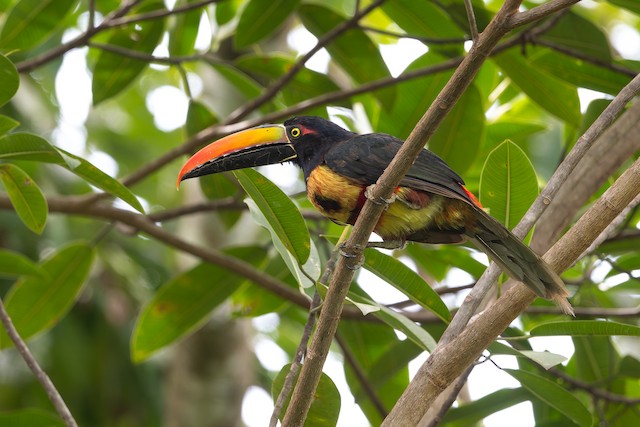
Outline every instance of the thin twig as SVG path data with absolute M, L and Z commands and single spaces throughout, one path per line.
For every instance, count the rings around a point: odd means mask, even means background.
M 167 9 L 161 9 L 128 17 L 123 17 L 111 20 L 105 25 L 105 28 L 109 28 L 118 27 L 140 22 L 162 18 L 190 11 L 195 9 L 202 8 L 211 4 L 217 3 L 223 0 L 205 0 L 195 3 L 187 3 L 169 10 Z
M 468 21 L 470 30 L 471 37 L 473 42 L 477 41 L 479 35 L 478 32 L 477 23 L 471 0 L 464 0 L 464 3 Z
M 95 12 L 96 14 L 95 5 L 95 0 L 89 0 L 88 11 L 89 18 L 88 19 L 88 26 L 87 26 L 89 31 L 93 30 L 95 26 Z
M 171 65 L 180 65 L 186 62 L 193 62 L 208 59 L 209 53 L 196 54 L 185 56 L 178 56 L 160 57 L 119 46 L 90 41 L 85 44 L 90 47 L 109 52 L 125 57 L 149 63 L 153 63 Z
M 341 349 L 345 359 L 345 362 L 351 367 L 363 390 L 380 416 L 384 419 L 387 416 L 388 412 L 384 405 L 360 364 L 344 339 L 339 333 L 336 332 L 335 339 Z
M 572 377 L 559 369 L 555 368 L 552 368 L 546 371 L 562 379 L 570 388 L 583 390 L 595 397 L 609 402 L 620 403 L 627 405 L 640 405 L 640 399 L 613 393 L 593 385 Z
M 20 336 L 7 312 L 1 298 L 0 301 L 0 319 L 10 339 L 11 339 L 22 358 L 45 390 L 50 400 L 67 427 L 77 427 L 76 421 L 55 386 L 46 373 L 39 365 L 27 346 Z
M 222 199 L 214 200 L 188 205 L 181 206 L 177 208 L 164 210 L 159 212 L 152 213 L 147 215 L 148 219 L 153 222 L 162 222 L 178 218 L 187 215 L 198 213 L 215 211 L 236 210 L 242 210 L 246 209 L 246 204 L 234 197 L 228 197 Z
M 276 427 L 287 399 L 290 396 L 299 372 L 302 360 L 306 354 L 307 347 L 317 316 L 317 310 L 320 306 L 322 301 L 318 292 L 316 291 L 310 305 L 308 317 L 303 330 L 302 336 L 294 357 L 292 361 L 290 369 L 285 378 L 283 386 L 276 400 L 270 421 L 269 427 Z M 327 268 L 325 272 L 329 270 Z
M 536 37 L 531 40 L 533 44 L 547 47 L 571 57 L 617 72 L 631 78 L 635 77 L 638 73 L 633 70 L 618 64 L 603 60 L 586 54 L 557 43 L 552 42 L 541 37 Z
M 462 44 L 470 39 L 465 37 L 455 38 L 435 38 L 402 33 L 387 30 L 376 28 L 369 26 L 361 24 L 357 26 L 364 31 L 371 32 L 392 37 L 399 38 L 406 38 L 416 40 L 424 43 L 428 45 L 430 44 L 435 45 Z
M 509 23 L 512 28 L 514 28 L 534 22 L 546 17 L 558 11 L 564 10 L 579 2 L 581 0 L 551 0 L 551 1 L 544 3 L 529 10 L 518 13 L 512 16 Z
M 82 33 L 75 38 L 64 43 L 33 58 L 17 63 L 15 68 L 21 73 L 27 73 L 63 55 L 67 52 L 73 49 L 85 46 L 89 43 L 94 36 L 106 30 L 150 19 L 156 19 L 189 11 L 190 10 L 202 7 L 221 0 L 207 0 L 196 3 L 191 3 L 169 10 L 163 9 L 130 17 L 124 17 L 128 12 L 140 2 L 140 0 L 134 0 L 125 3 L 123 6 L 107 16 L 99 25 L 95 26 L 91 21 L 91 13 L 90 16 L 90 24 L 85 32 Z

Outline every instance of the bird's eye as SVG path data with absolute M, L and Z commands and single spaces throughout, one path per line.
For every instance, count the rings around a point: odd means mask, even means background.
M 290 133 L 292 137 L 296 138 L 300 136 L 301 134 L 301 132 L 299 128 L 295 127 L 291 129 Z

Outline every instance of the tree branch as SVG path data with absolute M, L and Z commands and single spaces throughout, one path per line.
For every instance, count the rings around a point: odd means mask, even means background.
M 471 0 L 464 0 L 464 4 L 466 12 L 470 30 L 471 37 L 474 42 L 477 40 L 479 35 L 478 32 L 477 24 Z
M 9 337 L 12 341 L 23 359 L 34 375 L 41 384 L 54 407 L 67 427 L 77 427 L 76 421 L 55 386 L 46 373 L 39 365 L 37 361 L 30 351 L 25 342 L 22 340 L 6 310 L 2 300 L 0 300 L 0 319 Z
M 471 82 L 475 74 L 501 38 L 509 31 L 507 23 L 511 15 L 517 11 L 520 0 L 507 0 L 503 6 L 479 38 L 452 77 L 422 118 L 378 181 L 372 191 L 372 197 L 365 204 L 357 220 L 351 236 L 343 248 L 344 256 L 338 260 L 325 300 L 316 331 L 290 405 L 282 426 L 297 426 L 303 424 L 311 402 L 311 398 L 317 386 L 332 339 L 336 331 L 341 312 L 348 289 L 356 268 L 362 261 L 363 249 L 386 204 L 378 201 L 389 199 L 393 191 L 413 162 L 426 142 Z M 402 419 L 402 423 L 407 423 L 408 419 Z M 419 417 L 413 423 L 419 422 Z
M 460 335 L 444 346 L 439 345 L 419 371 L 383 425 L 393 425 L 400 420 L 412 424 L 418 421 L 425 410 L 444 389 L 480 356 L 482 352 L 536 297 L 525 285 L 520 284 L 508 290 L 499 300 L 477 316 Z M 569 267 L 600 233 L 630 202 L 640 191 L 640 158 L 616 181 L 544 257 L 554 271 L 560 272 Z
M 514 28 L 537 21 L 556 12 L 567 8 L 579 2 L 581 0 L 553 0 L 535 7 L 532 9 L 522 12 L 516 14 L 511 17 L 509 24 L 512 28 Z
M 522 238 L 528 233 L 544 211 L 554 199 L 569 175 L 573 171 L 589 149 L 591 145 L 613 122 L 626 105 L 640 90 L 640 75 L 637 75 L 618 95 L 578 140 L 573 149 L 554 173 L 544 188 L 516 227 L 512 230 L 515 235 Z M 484 297 L 493 286 L 500 273 L 499 267 L 492 263 L 466 298 L 440 341 L 447 343 L 449 339 L 458 335 L 476 312 Z
M 196 3 L 189 4 L 169 10 L 160 10 L 130 17 L 123 17 L 141 1 L 133 0 L 126 3 L 121 7 L 109 15 L 98 25 L 94 27 L 94 11 L 90 3 L 90 11 L 89 24 L 87 30 L 71 40 L 41 54 L 35 57 L 16 64 L 16 69 L 21 73 L 27 73 L 63 55 L 70 50 L 80 47 L 86 46 L 94 36 L 106 30 L 113 28 L 151 19 L 156 19 L 167 16 L 173 15 L 215 3 L 221 0 L 206 0 Z

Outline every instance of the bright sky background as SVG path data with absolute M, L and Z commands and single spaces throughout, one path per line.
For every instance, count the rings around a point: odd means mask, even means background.
M 73 153 L 83 156 L 107 173 L 113 176 L 118 176 L 117 164 L 108 154 L 95 150 L 87 151 L 87 135 L 84 125 L 91 106 L 91 79 L 86 62 L 87 48 L 72 50 L 66 54 L 56 80 L 56 93 L 60 105 L 61 117 L 60 123 L 53 133 L 53 139 L 57 145 Z M 182 89 L 171 86 L 165 86 L 151 91 L 146 102 L 146 108 L 153 113 L 156 124 L 161 130 L 170 131 L 184 125 L 187 111 L 188 99 Z M 261 363 L 269 370 L 278 371 L 288 362 L 288 355 L 264 335 L 278 327 L 278 317 L 274 313 L 251 320 L 257 332 L 253 340 L 257 355 Z M 339 387 L 342 398 L 342 408 L 338 426 L 368 425 L 366 418 L 354 403 L 345 381 L 341 361 L 331 353 L 324 370 Z M 506 387 L 519 387 L 518 383 L 491 363 L 484 363 L 475 368 L 469 380 L 469 389 L 473 400 Z M 416 58 L 426 52 L 425 46 L 414 40 L 400 39 L 397 44 L 381 46 L 382 54 L 393 76 L 397 76 Z M 264 426 L 271 415 L 273 404 L 270 396 L 258 387 L 251 387 L 247 393 L 244 402 L 242 419 L 250 427 Z M 621 23 L 614 28 L 612 43 L 615 48 L 624 58 L 640 60 L 640 34 L 633 28 Z M 530 403 L 525 402 L 493 415 L 485 420 L 486 427 L 512 426 L 514 419 L 520 427 L 534 426 Z M 363 281 L 375 285 L 365 287 L 378 302 L 394 302 L 405 298 L 399 292 L 367 272 L 362 272 Z M 532 344 L 537 351 L 547 350 L 569 358 L 574 350 L 569 337 L 533 339 Z M 303 54 L 316 44 L 316 38 L 300 26 L 290 34 L 288 41 L 292 48 Z M 268 176 L 284 187 L 291 185 L 297 174 L 290 173 L 280 167 L 264 169 Z M 323 48 L 306 64 L 309 68 L 326 73 L 329 55 Z M 197 46 L 201 49 L 207 49 L 211 34 L 211 24 L 203 16 Z M 200 93 L 205 83 L 196 75 L 189 75 L 190 85 L 194 98 Z M 517 368 L 514 357 L 503 356 L 492 359 L 502 368 Z M 600 93 L 580 89 L 580 94 L 583 110 L 591 99 L 603 97 Z M 425 353 L 410 364 L 411 375 L 426 359 Z M 153 53 L 159 56 L 168 56 L 166 36 L 163 44 Z M 453 283 L 466 283 L 469 279 L 455 274 L 448 279 Z M 75 37 L 79 31 L 68 31 L 64 39 Z M 587 7 L 592 0 L 584 0 L 582 5 Z M 117 126 L 126 125 L 124 117 Z M 171 8 L 174 1 L 166 1 Z

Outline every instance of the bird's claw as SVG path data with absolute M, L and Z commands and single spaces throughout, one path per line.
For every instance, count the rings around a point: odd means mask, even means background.
M 346 247 L 346 243 L 341 243 L 339 251 L 340 255 L 349 260 L 353 260 L 361 256 L 364 248 L 360 245 L 354 245 L 350 247 L 350 251 L 348 253 L 345 249 Z M 362 267 L 364 262 L 362 258 L 354 264 L 347 262 L 346 267 L 351 270 L 357 270 Z
M 387 250 L 404 249 L 407 243 L 406 240 L 399 239 L 397 240 L 387 240 L 380 242 L 368 242 L 366 247 L 372 248 L 389 249 Z
M 375 183 L 367 187 L 364 194 L 366 198 L 376 205 L 383 205 L 387 207 L 393 203 L 394 203 L 397 197 L 395 194 L 392 194 L 390 198 L 386 199 L 381 197 L 378 197 L 373 194 L 373 191 L 375 187 Z

